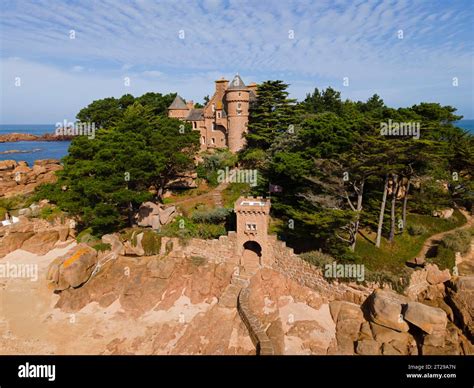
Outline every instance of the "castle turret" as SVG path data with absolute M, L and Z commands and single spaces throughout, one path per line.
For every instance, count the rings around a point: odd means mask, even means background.
M 237 74 L 227 88 L 225 97 L 227 108 L 228 132 L 228 147 L 231 152 L 237 152 L 243 148 L 245 144 L 245 140 L 244 135 L 247 130 L 249 110 L 249 94 L 250 92 L 238 74 Z
M 178 95 L 176 95 L 176 96 L 172 103 L 168 108 L 168 117 L 176 118 L 184 120 L 188 115 L 190 110 L 185 101 Z
M 241 267 L 248 273 L 253 273 L 263 266 L 269 266 L 271 257 L 270 246 L 268 240 L 268 229 L 270 209 L 271 205 L 270 200 L 260 197 L 240 197 L 236 202 L 234 208 L 237 220 L 237 226 L 236 255 L 240 260 Z

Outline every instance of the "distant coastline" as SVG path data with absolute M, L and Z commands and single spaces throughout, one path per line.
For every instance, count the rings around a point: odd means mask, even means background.
M 59 138 L 55 137 L 55 132 L 56 128 L 54 124 L 39 124 L 35 125 L 27 124 L 0 124 L 0 137 L 4 141 L 0 141 L 0 160 L 13 160 L 17 162 L 24 161 L 30 166 L 34 165 L 36 160 L 49 159 L 61 159 L 68 154 L 68 149 L 70 144 L 70 140 L 64 137 Z M 13 140 L 8 142 L 4 139 Z M 20 134 L 14 136 L 12 134 Z
M 72 140 L 73 136 L 59 135 L 46 133 L 41 135 L 35 135 L 27 133 L 10 133 L 8 134 L 0 134 L 0 143 L 10 143 L 24 141 L 67 141 Z

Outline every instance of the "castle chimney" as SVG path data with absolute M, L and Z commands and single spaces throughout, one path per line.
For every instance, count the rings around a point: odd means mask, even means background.
M 228 80 L 226 80 L 223 78 L 220 79 L 215 81 L 216 87 L 216 94 L 218 95 L 222 95 L 224 94 L 226 89 L 227 89 L 228 84 Z
M 194 104 L 193 100 L 188 100 L 190 101 L 187 101 L 186 106 L 189 108 L 187 109 L 192 109 L 194 108 Z
M 248 85 L 247 84 L 247 88 L 255 93 L 256 96 L 257 92 L 257 84 L 254 82 L 253 82 Z

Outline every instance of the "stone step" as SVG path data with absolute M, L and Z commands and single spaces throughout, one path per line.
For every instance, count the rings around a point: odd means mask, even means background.
M 242 274 L 240 275 L 233 275 L 231 280 L 232 284 L 240 286 L 242 289 L 242 287 L 246 287 L 249 285 L 251 276 L 242 275 Z
M 218 304 L 219 306 L 229 308 L 236 308 L 237 306 L 237 302 L 238 296 L 242 287 L 241 285 L 235 284 L 232 283 L 227 286 L 220 298 Z

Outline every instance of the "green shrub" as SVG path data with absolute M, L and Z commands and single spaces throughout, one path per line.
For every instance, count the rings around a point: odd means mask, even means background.
M 175 237 L 180 238 L 180 241 L 184 243 L 191 238 L 213 239 L 223 235 L 227 234 L 227 230 L 223 224 L 196 223 L 187 218 L 182 217 L 174 221 L 174 222 L 163 227 L 159 233 L 160 236 Z
M 400 293 L 405 289 L 409 282 L 409 275 L 413 271 L 405 268 L 401 269 L 399 273 L 395 274 L 392 272 L 384 270 L 371 271 L 366 268 L 364 274 L 365 278 L 365 282 L 375 282 L 381 285 L 385 284 L 389 284 L 392 288 L 394 290 Z
M 437 248 L 436 256 L 428 260 L 435 264 L 442 270 L 447 269 L 452 270 L 455 265 L 455 253 L 452 249 L 448 248 L 441 244 Z
M 319 268 L 324 269 L 326 265 L 331 264 L 333 263 L 335 259 L 331 256 L 326 254 L 319 251 L 311 251 L 300 254 L 300 256 L 302 259 Z
M 6 212 L 7 214 L 7 209 L 3 208 L 4 207 L 0 207 L 0 220 L 4 220 L 5 218 Z
M 159 235 L 155 232 L 151 230 L 146 230 L 142 233 L 144 233 L 142 240 L 142 246 L 145 252 L 145 255 L 152 255 L 159 254 L 161 246 L 161 236 Z
M 19 196 L 15 196 L 7 198 L 0 198 L 0 208 L 3 208 L 10 212 L 13 210 L 19 209 L 23 207 L 26 201 L 25 197 L 21 195 L 17 195 Z
M 48 221 L 53 221 L 54 219 L 62 216 L 62 211 L 57 207 L 48 205 L 44 207 L 40 210 L 39 217 Z
M 409 235 L 413 236 L 422 235 L 428 233 L 428 229 L 423 225 L 417 224 L 413 225 L 409 225 L 407 228 Z
M 111 250 L 111 245 L 108 243 L 102 243 L 103 242 L 93 245 L 93 248 L 98 252 L 105 252 Z
M 451 250 L 454 252 L 458 252 L 465 253 L 469 251 L 471 243 L 471 234 L 469 230 L 459 230 L 448 234 L 443 237 L 441 241 L 442 246 Z
M 198 223 L 219 223 L 224 222 L 227 218 L 231 211 L 226 208 L 214 208 L 212 209 L 202 209 L 194 211 L 191 217 L 191 221 Z
M 87 228 L 83 230 L 77 235 L 76 240 L 79 243 L 90 243 L 100 240 L 92 234 L 92 228 Z

